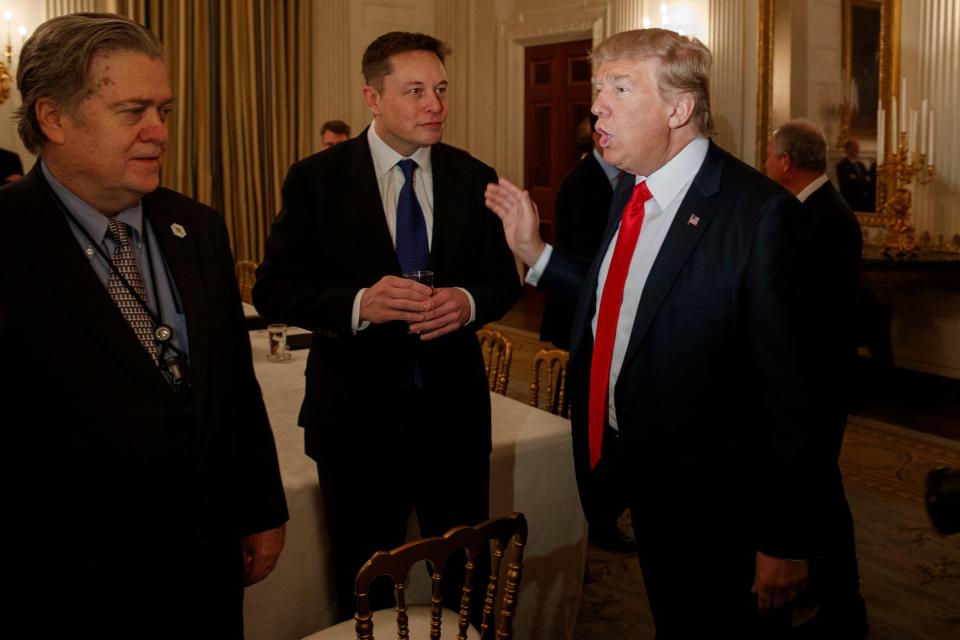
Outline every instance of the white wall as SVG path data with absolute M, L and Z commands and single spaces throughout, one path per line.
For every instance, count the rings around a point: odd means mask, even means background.
M 11 41 L 14 47 L 15 55 L 10 73 L 15 80 L 9 97 L 0 107 L 0 147 L 14 151 L 20 155 L 26 172 L 33 164 L 36 158 L 26 150 L 21 143 L 17 134 L 14 113 L 21 103 L 20 95 L 15 83 L 18 57 L 21 46 L 21 40 L 14 29 L 21 24 L 27 28 L 29 34 L 44 20 L 45 12 L 43 3 L 29 0 L 0 0 L 0 15 L 7 10 L 13 12 L 13 31 Z M 7 41 L 6 25 L 0 17 L 0 43 L 5 45 Z

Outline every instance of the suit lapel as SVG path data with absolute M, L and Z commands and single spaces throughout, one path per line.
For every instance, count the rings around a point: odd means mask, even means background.
M 358 190 L 345 190 L 346 194 L 344 205 L 353 209 L 348 214 L 356 218 L 355 232 L 357 245 L 364 247 L 363 258 L 376 263 L 370 265 L 374 271 L 387 274 L 401 275 L 401 269 L 396 254 L 396 250 L 386 220 L 384 205 L 381 199 L 379 183 L 377 179 L 365 129 L 356 139 L 341 144 L 352 144 L 350 173 L 352 177 L 350 184 L 362 186 Z
M 19 243 L 18 248 L 80 323 L 84 324 L 94 339 L 154 393 L 175 406 L 179 406 L 172 390 L 153 361 L 144 349 L 84 256 L 64 214 L 59 208 L 44 179 L 38 162 L 24 181 L 32 186 L 35 199 L 31 206 L 11 214 L 19 217 L 25 231 L 23 237 L 39 241 Z
M 198 231 L 191 227 L 189 220 L 165 201 L 162 192 L 155 192 L 143 198 L 143 215 L 156 239 L 182 305 L 186 320 L 189 349 L 189 364 L 193 403 L 193 412 L 200 424 L 204 413 L 203 402 L 207 395 L 209 369 L 208 362 L 208 332 L 218 329 L 209 325 L 204 279 L 210 275 L 203 271 L 199 243 L 200 239 Z
M 574 320 L 575 333 L 571 338 L 571 349 L 576 350 L 577 345 L 586 337 L 592 335 L 591 323 L 596 312 L 596 291 L 598 284 L 599 272 L 602 261 L 609 249 L 613 237 L 619 226 L 623 211 L 631 196 L 635 182 L 635 175 L 624 173 L 618 182 L 617 188 L 613 195 L 607 225 L 601 245 L 592 263 L 585 280 L 588 285 L 585 291 L 581 292 L 581 300 L 577 307 L 580 316 Z
M 621 370 L 625 369 L 636 354 L 654 318 L 660 310 L 665 298 L 695 247 L 715 217 L 716 211 L 707 198 L 717 192 L 722 171 L 722 158 L 717 147 L 711 142 L 708 153 L 700 170 L 695 177 L 674 218 L 645 283 Z
M 433 174 L 433 191 L 434 195 L 433 212 L 432 237 L 429 265 L 435 273 L 442 271 L 441 266 L 444 261 L 444 248 L 462 246 L 455 237 L 459 231 L 457 212 L 469 205 L 463 200 L 470 187 L 463 172 L 454 171 L 447 156 L 445 145 L 437 144 L 431 147 L 431 163 Z

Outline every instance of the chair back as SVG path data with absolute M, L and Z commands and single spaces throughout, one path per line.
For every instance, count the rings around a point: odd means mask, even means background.
M 532 368 L 529 404 L 563 417 L 568 417 L 569 413 L 566 397 L 566 377 L 569 352 L 561 349 L 543 349 L 535 354 Z M 543 394 L 539 393 L 543 387 Z
M 356 606 L 355 627 L 357 640 L 374 640 L 373 617 L 369 603 L 369 588 L 372 580 L 382 575 L 390 576 L 395 583 L 397 638 L 409 638 L 407 607 L 405 596 L 410 568 L 418 562 L 426 560 L 431 568 L 432 582 L 430 617 L 430 640 L 441 638 L 442 605 L 441 586 L 444 573 L 453 554 L 461 550 L 466 552 L 466 569 L 458 618 L 457 639 L 461 640 L 467 637 L 473 592 L 473 572 L 481 553 L 490 553 L 490 572 L 485 593 L 475 595 L 484 598 L 480 631 L 480 639 L 509 640 L 512 636 L 512 620 L 516 611 L 517 593 L 522 576 L 522 558 L 527 536 L 527 524 L 523 513 L 516 513 L 489 520 L 474 527 L 466 526 L 455 527 L 442 536 L 422 539 L 405 544 L 391 551 L 375 553 L 359 571 L 355 583 Z M 509 546 L 509 553 L 505 577 L 501 590 L 500 567 Z
M 476 332 L 483 355 L 485 370 L 490 390 L 506 396 L 513 347 L 511 341 L 499 331 L 487 329 L 481 329 Z
M 252 290 L 256 277 L 257 262 L 249 260 L 238 261 L 235 265 L 235 272 L 243 302 L 252 304 Z

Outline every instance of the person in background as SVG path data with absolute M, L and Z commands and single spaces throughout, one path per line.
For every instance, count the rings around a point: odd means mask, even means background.
M 354 615 L 354 577 L 371 554 L 403 544 L 412 507 L 424 536 L 441 535 L 455 525 L 475 525 L 488 517 L 491 438 L 491 401 L 476 329 L 503 316 L 522 291 L 516 267 L 497 217 L 483 205 L 484 187 L 497 173 L 462 150 L 441 143 L 447 112 L 446 44 L 421 33 L 390 32 L 374 40 L 363 55 L 364 97 L 373 121 L 360 135 L 292 165 L 283 185 L 283 207 L 274 222 L 252 294 L 260 315 L 315 331 L 306 371 L 306 391 L 300 414 L 307 453 L 317 464 L 330 537 L 340 618 Z M 445 601 L 458 609 L 458 579 L 447 575 Z M 390 606 L 390 589 L 371 593 L 373 607 Z M 432 282 L 422 283 L 423 272 L 430 272 Z
M 0 258 L 0 399 L 3 407 L 2 500 L 8 519 L 0 538 L 8 551 L 4 575 L 15 587 L 4 598 L 4 627 L 10 637 L 74 635 L 99 638 L 160 637 L 243 638 L 242 589 L 267 577 L 283 548 L 287 510 L 273 438 L 256 378 L 225 226 L 220 213 L 158 184 L 173 101 L 160 40 L 144 27 L 114 14 L 81 13 L 53 18 L 39 26 L 21 50 L 17 82 L 22 98 L 16 126 L 25 146 L 40 157 L 23 180 L 0 189 L 0 238 L 8 248 Z
M 17 181 L 23 177 L 23 168 L 20 158 L 16 153 L 0 148 L 0 186 L 9 183 Z
M 582 122 L 577 131 L 578 147 L 584 155 L 562 182 L 556 198 L 555 232 L 557 248 L 573 253 L 591 262 L 600 248 L 608 221 L 611 200 L 620 175 L 619 170 L 603 159 L 602 150 L 597 143 L 599 136 L 593 128 L 598 118 L 592 114 Z M 606 460 L 590 473 L 592 498 L 588 502 L 589 540 L 609 550 L 626 553 L 635 551 L 634 541 L 619 528 L 618 519 L 629 505 L 619 478 L 621 470 L 611 468 L 611 460 Z M 575 306 L 547 294 L 540 331 L 540 340 L 553 342 L 556 347 L 568 350 Z
M 351 130 L 348 124 L 341 120 L 332 120 L 324 123 L 321 127 L 322 148 L 327 149 L 341 142 L 348 140 L 351 135 Z
M 839 465 L 839 459 L 848 414 L 858 403 L 855 383 L 857 312 L 862 236 L 858 220 L 844 199 L 826 177 L 827 145 L 822 131 L 813 123 L 794 119 L 776 129 L 768 142 L 765 169 L 767 175 L 793 193 L 803 204 L 813 228 L 815 315 L 812 326 L 820 329 L 815 343 L 818 349 L 814 412 L 813 439 L 827 485 L 819 488 L 826 507 L 822 530 L 822 556 L 815 558 L 811 566 L 811 591 L 819 606 L 816 617 L 794 630 L 794 638 L 864 639 L 868 633 L 866 606 L 860 593 L 853 518 L 845 496 Z
M 850 207 L 855 211 L 871 211 L 875 208 L 872 203 L 874 199 L 870 191 L 873 182 L 867 168 L 859 158 L 859 142 L 853 138 L 849 138 L 844 145 L 845 157 L 836 164 L 836 171 L 840 192 Z
M 501 218 L 510 247 L 531 268 L 526 280 L 544 291 L 579 300 L 572 333 L 568 383 L 576 465 L 583 502 L 590 499 L 586 477 L 606 457 L 617 457 L 630 503 L 639 559 L 658 638 L 779 638 L 790 628 L 790 604 L 804 585 L 815 541 L 809 528 L 815 506 L 810 496 L 808 324 L 809 269 L 804 253 L 810 226 L 798 201 L 782 188 L 710 142 L 709 51 L 698 41 L 661 28 L 617 33 L 598 45 L 592 55 L 598 94 L 593 106 L 605 159 L 623 171 L 611 210 L 613 218 L 593 264 L 544 243 L 530 195 L 504 180 L 487 188 L 487 203 Z

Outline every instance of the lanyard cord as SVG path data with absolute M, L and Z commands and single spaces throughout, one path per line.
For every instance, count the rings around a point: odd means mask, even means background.
M 143 241 L 146 245 L 147 263 L 152 288 L 158 303 L 156 312 L 150 306 L 116 267 L 112 259 L 103 248 L 100 243 L 96 242 L 88 231 L 76 218 L 56 193 L 41 172 L 41 180 L 48 193 L 62 212 L 90 243 L 108 266 L 111 273 L 117 276 L 124 287 L 133 297 L 138 304 L 150 317 L 156 327 L 165 326 L 162 321 L 162 310 L 159 300 L 160 294 L 157 285 L 147 231 L 150 222 L 143 215 Z M 168 359 L 165 353 L 168 349 L 173 352 L 174 356 L 186 364 L 186 354 L 172 344 L 170 339 L 158 341 L 154 333 L 154 341 L 159 347 L 157 356 L 159 361 L 168 366 L 160 369 L 166 373 L 173 375 L 169 370 Z M 118 239 L 113 240 L 118 243 Z

